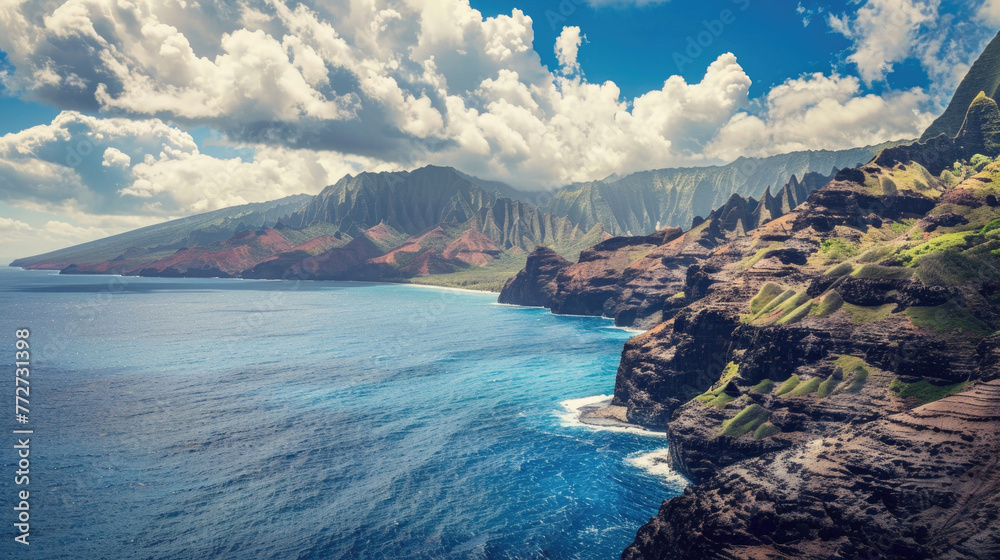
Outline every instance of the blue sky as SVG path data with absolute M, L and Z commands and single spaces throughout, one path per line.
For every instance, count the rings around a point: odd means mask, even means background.
M 347 173 L 414 168 L 424 164 L 452 165 L 470 173 L 531 190 L 653 168 L 724 163 L 740 156 L 764 156 L 803 149 L 840 149 L 918 135 L 942 109 L 971 62 L 1000 27 L 1000 0 L 888 0 L 777 2 L 758 0 L 552 0 L 529 3 L 491 0 L 374 0 L 370 5 L 324 0 L 226 3 L 137 0 L 132 7 L 109 0 L 66 0 L 56 10 L 40 11 L 33 0 L 19 0 L 0 7 L 0 192 L 0 233 L 21 252 L 47 250 L 202 211 L 320 189 Z
M 786 79 L 806 73 L 827 72 L 833 67 L 848 73 L 852 70 L 843 60 L 851 42 L 842 35 L 831 32 L 822 15 L 813 16 L 810 25 L 803 25 L 804 15 L 798 12 L 799 5 L 814 11 L 822 5 L 826 13 L 841 13 L 851 8 L 851 2 L 779 2 L 715 0 L 678 0 L 639 7 L 593 7 L 585 2 L 512 2 L 505 0 L 474 0 L 469 3 L 486 17 L 510 13 L 511 8 L 520 8 L 533 19 L 536 46 L 552 45 L 565 25 L 580 26 L 588 40 L 579 57 L 587 79 L 593 82 L 613 81 L 620 87 L 625 98 L 632 98 L 661 86 L 665 78 L 678 73 L 690 82 L 700 80 L 707 62 L 726 52 L 734 52 L 754 82 L 750 97 L 758 97 Z M 50 105 L 22 101 L 4 91 L 0 106 L 4 118 L 0 123 L 0 133 L 15 132 L 34 124 L 48 123 L 60 110 Z M 693 62 L 679 67 L 672 55 L 678 52 L 685 57 L 689 39 L 706 30 L 704 22 L 718 20 L 720 13 L 728 9 L 736 13 L 736 21 L 724 27 L 724 32 Z M 878 93 L 887 88 L 929 87 L 930 80 L 915 59 L 899 65 L 889 80 L 872 84 L 870 90 Z M 553 68 L 558 66 L 553 49 L 536 48 L 543 63 Z M 0 50 L 0 62 L 7 56 Z
M 606 7 L 596 9 L 585 3 L 568 3 L 575 9 L 564 17 L 559 2 L 541 2 L 519 5 L 535 20 L 535 42 L 544 45 L 553 43 L 564 25 L 580 26 L 590 42 L 581 52 L 580 60 L 590 81 L 613 80 L 621 87 L 625 97 L 633 97 L 660 86 L 666 77 L 679 73 L 690 82 L 699 80 L 704 72 L 705 60 L 713 60 L 724 52 L 733 52 L 755 83 L 754 92 L 758 95 L 790 77 L 805 73 L 829 71 L 838 54 L 850 46 L 850 42 L 841 35 L 832 34 L 822 20 L 805 27 L 794 3 L 756 0 L 735 2 L 728 0 L 674 0 L 670 2 L 629 9 Z M 685 51 L 688 45 L 687 39 L 705 30 L 704 21 L 718 20 L 722 10 L 731 10 L 736 17 L 698 58 L 702 63 L 687 64 L 679 70 L 671 54 Z M 511 2 L 491 0 L 476 0 L 471 4 L 488 16 L 509 11 Z M 540 49 L 543 61 L 551 66 L 556 64 L 554 53 Z M 847 2 L 823 3 L 839 12 L 847 7 Z M 554 28 L 546 14 L 553 14 Z

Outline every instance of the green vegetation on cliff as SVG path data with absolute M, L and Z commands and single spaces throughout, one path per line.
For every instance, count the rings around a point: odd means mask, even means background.
M 768 420 L 769 414 L 766 409 L 757 404 L 753 404 L 748 406 L 731 419 L 723 422 L 721 433 L 723 435 L 733 437 L 739 437 L 748 433 L 754 432 Z
M 891 383 L 889 389 L 899 397 L 904 399 L 909 398 L 915 399 L 921 404 L 925 404 L 939 400 L 946 397 L 960 392 L 966 389 L 971 383 L 965 382 L 942 385 L 935 384 L 926 380 L 922 380 L 912 383 L 903 382 L 899 378 L 895 378 Z
M 723 409 L 728 403 L 732 402 L 736 398 L 725 393 L 726 386 L 739 374 L 739 366 L 735 363 L 730 362 L 724 369 L 719 380 L 709 390 L 694 398 L 708 406 L 713 406 L 719 409 Z
M 916 326 L 939 332 L 977 333 L 988 334 L 992 332 L 988 325 L 978 319 L 970 312 L 952 301 L 950 301 L 940 306 L 932 307 L 912 307 L 907 309 L 905 313 Z

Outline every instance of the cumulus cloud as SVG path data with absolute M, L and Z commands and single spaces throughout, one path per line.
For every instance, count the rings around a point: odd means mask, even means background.
M 933 25 L 939 17 L 938 10 L 941 0 L 869 0 L 852 16 L 845 14 L 828 16 L 831 29 L 854 41 L 853 52 L 847 59 L 856 65 L 862 78 L 868 83 L 883 80 L 887 74 L 893 72 L 893 63 L 908 59 L 920 36 L 921 28 Z
M 114 147 L 108 147 L 104 153 L 102 165 L 106 167 L 115 167 L 128 168 L 131 164 L 131 157 Z
M 336 153 L 295 150 L 278 146 L 259 146 L 252 160 L 215 158 L 201 153 L 189 134 L 158 119 L 97 118 L 66 110 L 50 123 L 0 137 L 0 199 L 8 203 L 45 211 L 71 212 L 80 215 L 158 216 L 163 218 L 207 211 L 234 205 L 270 200 L 303 192 L 315 192 L 349 172 L 356 172 L 361 167 L 378 167 L 380 162 L 363 158 L 348 159 Z
M 555 44 L 555 53 L 564 75 L 570 75 L 579 72 L 580 66 L 577 59 L 579 49 L 582 43 L 581 31 L 579 27 L 575 26 L 566 26 L 562 31 Z
M 947 10 L 941 10 L 941 0 L 867 0 L 854 13 L 828 14 L 827 21 L 831 30 L 853 41 L 847 61 L 855 66 L 866 84 L 883 81 L 894 71 L 896 64 L 910 60 L 918 62 L 929 77 L 931 84 L 929 90 L 939 112 L 946 105 L 972 63 L 995 33 L 994 25 L 1000 22 L 1000 1 L 989 0 L 979 5 L 950 6 Z
M 858 146 L 878 144 L 887 140 L 911 138 L 930 124 L 934 115 L 921 110 L 929 103 L 928 93 L 918 89 L 891 93 L 884 96 L 862 95 L 860 82 L 855 76 L 826 75 L 817 73 L 786 81 L 769 92 L 764 101 L 765 109 L 760 116 L 741 113 L 733 115 L 705 151 L 727 161 L 742 155 L 761 157 L 824 146 L 829 149 L 845 149 Z
M 95 215 L 176 215 L 317 190 L 348 172 L 416 167 L 428 163 L 447 165 L 524 188 L 547 188 L 651 168 L 717 163 L 742 154 L 761 154 L 785 148 L 839 148 L 919 134 L 926 119 L 927 99 L 915 91 L 863 95 L 858 79 L 822 75 L 802 77 L 775 88 L 758 107 L 749 101 L 751 79 L 731 52 L 709 63 L 700 81 L 666 76 L 661 88 L 627 100 L 614 82 L 589 83 L 578 60 L 584 29 L 565 26 L 554 45 L 536 46 L 531 18 L 519 10 L 486 18 L 465 0 L 428 0 L 300 3 L 277 0 L 247 0 L 210 11 L 190 2 L 142 0 L 68 0 L 52 13 L 35 16 L 27 0 L 0 5 L 0 44 L 14 69 L 2 76 L 4 86 L 24 97 L 46 100 L 68 110 L 52 123 L 0 139 L 0 186 L 0 194 L 7 202 L 75 208 Z M 915 0 L 872 0 L 854 15 L 830 19 L 858 44 L 858 63 L 871 78 L 889 70 L 872 62 L 877 52 L 897 58 L 919 17 L 906 18 L 890 33 L 897 42 L 874 43 L 868 21 L 892 3 L 916 5 Z M 218 130 L 229 144 L 254 148 L 253 160 L 215 158 L 200 152 L 189 134 L 167 122 Z M 559 68 L 546 68 L 535 49 L 555 48 Z M 806 126 L 826 126 L 824 130 L 796 130 Z
M 21 221 L 9 218 L 0 217 L 0 231 L 6 235 L 19 232 L 28 231 L 32 229 L 29 225 Z

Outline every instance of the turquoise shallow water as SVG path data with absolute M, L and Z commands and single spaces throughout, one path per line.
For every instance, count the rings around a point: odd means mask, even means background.
M 676 483 L 638 468 L 636 459 L 666 446 L 664 439 L 638 434 L 593 430 L 566 422 L 563 401 L 611 393 L 622 344 L 630 335 L 601 319 L 551 316 L 547 311 L 495 305 L 495 296 L 394 285 L 60 276 L 45 272 L 0 270 L 0 334 L 8 343 L 4 363 L 13 368 L 14 328 L 31 327 L 32 371 L 31 558 L 359 558 L 616 559 L 663 500 L 680 491 Z M 0 522 L 6 527 L 0 557 L 21 557 L 28 548 L 13 543 L 13 428 L 13 410 L 0 420 L 6 434 L 0 461 Z

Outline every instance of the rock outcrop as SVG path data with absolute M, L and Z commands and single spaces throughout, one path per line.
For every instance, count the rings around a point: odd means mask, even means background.
M 708 214 L 706 218 L 696 217 L 693 228 L 686 233 L 678 228 L 666 228 L 649 236 L 612 238 L 582 252 L 578 263 L 565 267 L 554 280 L 553 295 L 542 303 L 539 299 L 519 299 L 518 294 L 505 289 L 501 296 L 503 302 L 525 305 L 543 305 L 558 314 L 604 316 L 614 318 L 618 326 L 649 328 L 670 318 L 700 293 L 704 273 L 694 268 L 710 257 L 717 248 L 733 239 L 744 237 L 763 224 L 786 214 L 803 202 L 810 193 L 829 181 L 832 176 L 826 177 L 816 174 L 807 174 L 801 182 L 795 177 L 773 195 L 769 187 L 760 201 L 733 194 L 724 205 Z
M 951 101 L 943 114 L 936 119 L 921 136 L 920 141 L 925 142 L 942 134 L 948 137 L 956 137 L 964 121 L 968 108 L 980 92 L 984 92 L 987 96 L 996 99 L 1000 93 L 1000 33 L 989 44 L 970 69 L 959 85 Z
M 550 307 L 557 288 L 556 278 L 560 271 L 569 266 L 570 262 L 548 247 L 540 246 L 528 256 L 525 268 L 513 278 L 507 282 L 498 298 L 498 303 L 537 307 Z
M 666 321 L 626 344 L 611 405 L 631 423 L 667 429 L 672 466 L 698 484 L 663 504 L 656 518 L 642 528 L 622 558 L 992 558 L 1000 554 L 1000 470 L 996 458 L 1000 449 L 1000 313 L 1000 209 L 996 202 L 1000 109 L 980 95 L 971 106 L 959 136 L 887 150 L 867 166 L 843 171 L 791 213 L 721 243 L 686 271 L 684 304 Z M 727 214 L 741 221 L 747 212 L 734 203 Z
M 896 560 L 952 558 L 979 559 L 1000 557 L 1000 381 L 988 381 L 962 393 L 873 422 L 829 434 L 775 454 L 747 460 L 723 469 L 703 484 L 663 504 L 656 518 L 640 530 L 634 543 L 623 553 L 623 559 L 785 558 L 877 558 Z

